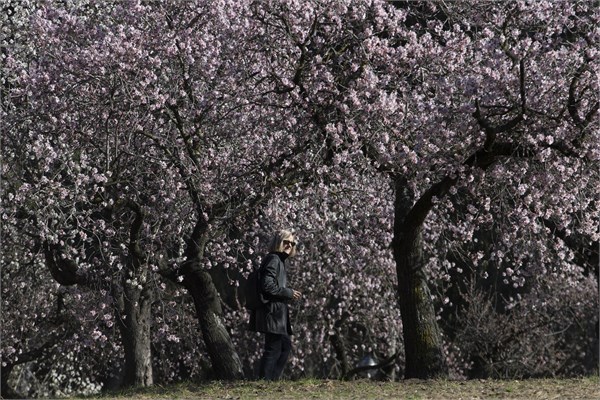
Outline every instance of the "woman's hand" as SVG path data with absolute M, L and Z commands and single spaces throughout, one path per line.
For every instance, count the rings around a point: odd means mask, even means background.
M 297 300 L 301 298 L 302 296 L 301 292 L 295 290 L 291 290 L 293 291 L 293 300 Z

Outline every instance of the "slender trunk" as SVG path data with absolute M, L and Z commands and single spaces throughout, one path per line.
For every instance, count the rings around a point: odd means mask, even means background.
M 416 204 L 412 205 L 412 195 L 408 193 L 404 179 L 396 177 L 395 186 L 395 211 L 393 249 L 398 281 L 398 295 L 402 321 L 406 363 L 405 378 L 417 378 L 426 379 L 446 376 L 447 372 L 442 353 L 442 345 L 441 332 L 437 322 L 429 288 L 425 277 L 421 238 L 421 232 L 425 217 L 430 209 L 419 209 Z
M 201 261 L 204 255 L 204 250 L 208 237 L 208 226 L 206 221 L 200 217 L 189 240 L 186 252 L 187 262 L 182 266 L 183 284 L 192 296 L 203 337 L 216 379 L 231 380 L 243 379 L 243 373 L 242 364 L 227 330 L 222 321 L 222 314 L 221 301 L 216 288 L 209 273 L 202 268 Z
M 345 322 L 350 315 L 348 312 L 344 312 L 340 319 L 337 320 L 334 325 L 334 329 L 335 333 L 329 336 L 330 341 L 334 350 L 336 357 L 340 364 L 341 370 L 341 374 L 340 378 L 343 379 L 346 377 L 350 369 L 346 347 L 346 343 L 343 326 Z

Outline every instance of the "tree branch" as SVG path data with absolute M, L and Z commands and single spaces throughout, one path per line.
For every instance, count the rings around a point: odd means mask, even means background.
M 482 115 L 478 99 L 475 103 L 476 110 L 473 114 L 478 123 L 483 129 L 486 135 L 486 137 L 483 148 L 487 151 L 490 151 L 499 133 L 503 133 L 513 129 L 524 119 L 526 108 L 525 74 L 525 66 L 524 61 L 522 58 L 519 63 L 519 78 L 520 86 L 519 90 L 520 94 L 520 109 L 517 115 L 505 123 L 497 126 L 494 126 Z
M 581 132 L 580 136 L 574 139 L 571 143 L 576 147 L 580 147 L 588 131 L 587 127 L 590 125 L 597 115 L 600 104 L 598 101 L 592 105 L 588 113 L 586 114 L 583 120 L 579 114 L 578 105 L 580 102 L 576 94 L 577 87 L 584 72 L 589 71 L 589 66 L 586 64 L 582 64 L 575 73 L 569 87 L 569 94 L 567 108 L 572 120 Z
M 78 284 L 88 284 L 89 282 L 83 277 L 77 274 L 78 266 L 76 262 L 63 255 L 60 250 L 60 246 L 51 244 L 46 239 L 43 245 L 46 264 L 53 278 L 59 283 L 66 286 L 70 286 Z

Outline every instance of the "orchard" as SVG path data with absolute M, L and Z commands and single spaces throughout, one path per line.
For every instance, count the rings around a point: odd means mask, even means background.
M 272 0 L 167 1 L 9 0 L 2 6 L 1 107 L 2 396 L 42 397 L 94 393 L 115 388 L 160 385 L 184 381 L 254 379 L 263 337 L 247 330 L 248 314 L 240 287 L 265 254 L 272 231 L 291 227 L 299 240 L 299 255 L 290 261 L 289 284 L 305 295 L 291 306 L 295 345 L 285 378 L 352 379 L 360 374 L 359 362 L 368 355 L 379 363 L 375 379 L 574 377 L 598 372 L 598 336 L 600 221 L 600 132 L 598 128 L 600 9 L 590 0 L 488 2 L 484 1 Z

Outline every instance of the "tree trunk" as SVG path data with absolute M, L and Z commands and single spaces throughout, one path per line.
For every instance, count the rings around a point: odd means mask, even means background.
M 242 364 L 229 335 L 222 321 L 222 311 L 219 296 L 208 272 L 202 270 L 198 260 L 193 260 L 188 267 L 189 271 L 184 276 L 184 285 L 192 296 L 206 347 L 213 367 L 213 371 L 216 379 L 230 380 L 243 379 Z
M 134 287 L 130 284 L 124 283 L 123 308 L 125 318 L 120 318 L 121 321 L 120 325 L 125 355 L 125 364 L 123 382 L 124 386 L 145 387 L 153 386 L 153 376 L 151 350 L 151 315 L 152 293 L 146 286 L 142 289 Z
M 407 189 L 406 182 L 403 178 L 395 178 L 395 197 L 394 236 L 392 244 L 398 279 L 398 296 L 403 326 L 403 334 L 406 356 L 405 378 L 415 378 L 426 379 L 446 376 L 447 372 L 441 349 L 442 340 L 424 271 L 424 263 L 421 244 L 421 231 L 426 216 L 430 208 L 421 208 L 419 202 L 412 206 L 413 196 Z
M 122 305 L 118 310 L 123 310 L 125 318 L 120 318 L 120 324 L 125 354 L 124 384 L 127 386 L 146 387 L 153 385 L 153 378 L 151 348 L 151 325 L 152 321 L 151 306 L 153 299 L 153 294 L 147 281 L 148 269 L 140 243 L 140 234 L 145 214 L 141 206 L 135 202 L 128 200 L 124 204 L 135 213 L 135 218 L 131 226 L 130 234 L 129 253 L 127 264 L 127 270 L 122 279 L 122 288 L 123 292 Z
M 193 298 L 197 317 L 199 321 L 203 337 L 216 379 L 229 380 L 244 379 L 242 364 L 225 326 L 222 321 L 222 314 L 221 301 L 216 288 L 209 273 L 200 265 L 204 255 L 204 250 L 208 237 L 208 223 L 200 216 L 187 245 L 186 254 L 187 260 L 182 267 L 181 272 L 183 276 L 183 284 Z

